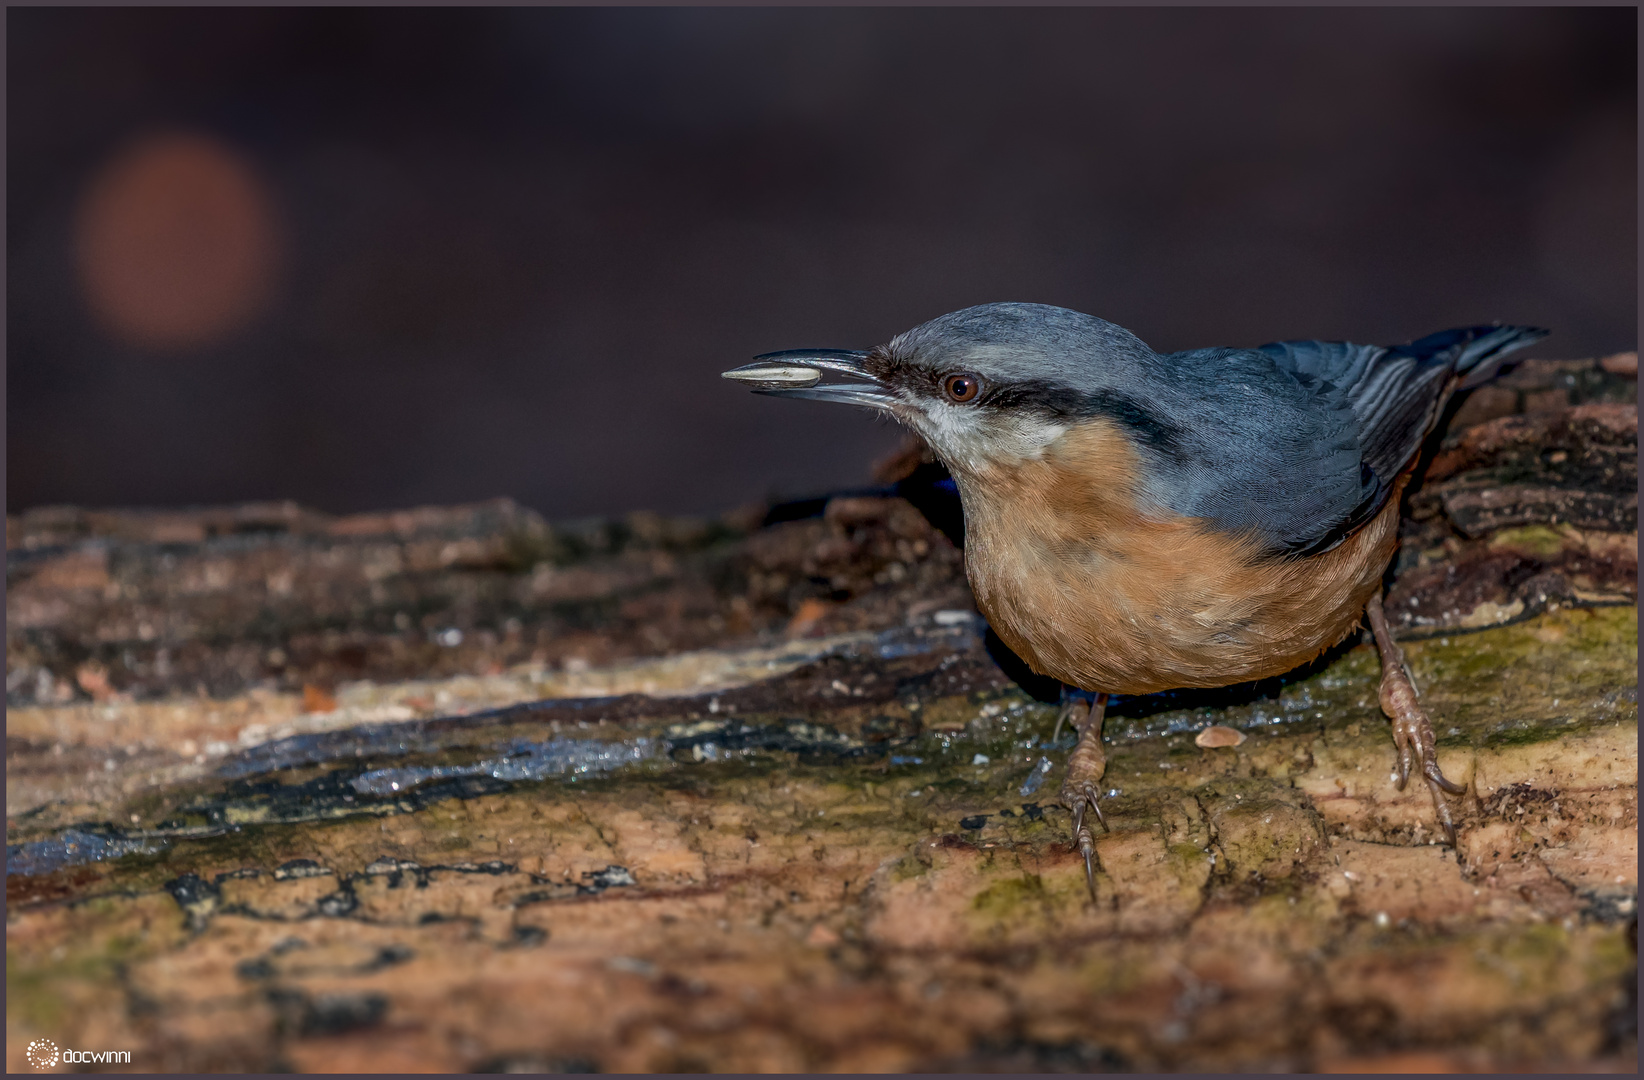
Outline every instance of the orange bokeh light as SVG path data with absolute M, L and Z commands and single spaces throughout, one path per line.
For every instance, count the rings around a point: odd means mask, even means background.
M 108 330 L 127 343 L 159 349 L 179 349 L 210 344 L 241 328 L 266 308 L 271 297 L 280 245 L 272 201 L 250 165 L 236 152 L 216 140 L 198 135 L 171 133 L 147 137 L 126 148 L 96 174 L 83 195 L 77 220 L 76 253 L 87 302 Z

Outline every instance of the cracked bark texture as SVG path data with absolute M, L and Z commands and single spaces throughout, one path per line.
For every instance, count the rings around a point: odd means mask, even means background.
M 1435 724 L 1441 768 L 1458 783 L 1459 850 L 1439 846 L 1426 789 L 1396 791 L 1374 647 L 1357 640 L 1293 675 L 1250 686 L 1112 700 L 1094 905 L 1056 791 L 1072 736 L 1048 746 L 1056 712 L 1015 687 L 985 651 L 956 548 L 903 500 L 835 498 L 821 517 L 762 526 L 760 509 L 714 521 L 548 522 L 507 502 L 339 518 L 281 504 L 182 512 L 34 511 L 8 520 L 8 1067 L 20 1071 L 29 1039 L 132 1052 L 132 1068 L 153 1070 L 896 1071 L 1632 1069 L 1636 1046 L 1636 359 L 1592 361 L 1531 361 L 1463 405 L 1408 507 L 1385 609 Z M 1234 747 L 1194 744 L 1210 723 L 1245 733 Z M 918 466 L 916 447 L 888 478 Z

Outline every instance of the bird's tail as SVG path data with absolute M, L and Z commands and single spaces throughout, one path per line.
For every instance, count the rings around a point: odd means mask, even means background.
M 1463 377 L 1456 389 L 1470 389 L 1494 377 L 1507 355 L 1547 337 L 1550 331 L 1534 327 L 1485 325 L 1447 330 L 1432 334 L 1409 344 L 1392 348 L 1391 352 L 1415 357 L 1422 365 L 1443 365 Z

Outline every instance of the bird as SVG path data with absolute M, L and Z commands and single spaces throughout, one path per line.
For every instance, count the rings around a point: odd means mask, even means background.
M 1158 353 L 1124 327 L 1068 308 L 1008 301 L 979 305 L 937 317 L 869 350 L 793 349 L 767 353 L 722 375 L 765 395 L 859 405 L 892 416 L 920 436 L 952 477 L 962 507 L 966 572 L 979 610 L 995 635 L 1037 675 L 1062 683 L 1062 716 L 1077 728 L 1059 795 L 1072 814 L 1072 840 L 1095 898 L 1093 818 L 1106 829 L 1098 794 L 1106 763 L 1101 734 L 1109 696 L 1223 686 L 1279 675 L 1306 664 L 1368 624 L 1383 667 L 1378 702 L 1391 721 L 1400 791 L 1417 761 L 1446 839 L 1454 848 L 1457 830 L 1445 796 L 1465 793 L 1438 767 L 1433 728 L 1383 611 L 1383 580 L 1397 548 L 1401 497 L 1450 398 L 1493 377 L 1505 356 L 1548 335 L 1537 327 L 1485 325 L 1446 330 L 1394 347 L 1308 339 Z

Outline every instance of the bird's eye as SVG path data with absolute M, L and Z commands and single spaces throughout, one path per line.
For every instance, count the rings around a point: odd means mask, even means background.
M 981 381 L 978 376 L 966 373 L 949 375 L 943 382 L 944 391 L 951 400 L 958 403 L 967 403 L 976 399 L 981 390 Z

